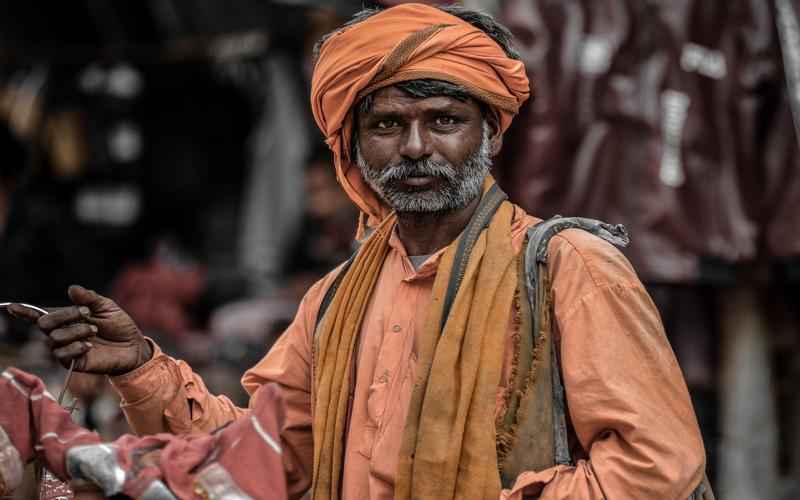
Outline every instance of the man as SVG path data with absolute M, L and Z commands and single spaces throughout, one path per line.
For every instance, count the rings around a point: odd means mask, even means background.
M 689 498 L 703 479 L 704 453 L 687 390 L 653 304 L 626 260 L 607 243 L 582 231 L 568 230 L 551 240 L 546 278 L 552 303 L 554 339 L 558 339 L 575 462 L 524 472 L 504 491 L 497 471 L 505 466 L 505 438 L 497 430 L 515 396 L 514 381 L 523 362 L 535 368 L 546 356 L 540 348 L 520 359 L 520 342 L 531 333 L 521 328 L 525 285 L 517 269 L 527 230 L 539 221 L 505 200 L 487 211 L 485 200 L 498 194 L 488 170 L 501 147 L 503 133 L 529 92 L 525 69 L 510 46 L 508 31 L 487 16 L 461 8 L 408 4 L 381 11 L 364 11 L 343 29 L 323 38 L 312 80 L 313 113 L 333 153 L 339 182 L 362 213 L 357 236 L 363 241 L 355 257 L 310 288 L 293 322 L 266 357 L 244 375 L 243 384 L 251 394 L 261 385 L 273 382 L 280 386 L 284 419 L 281 438 L 289 497 L 298 499 L 310 488 L 315 499 L 521 498 L 523 494 L 548 499 Z M 129 317 L 109 300 L 77 286 L 68 291 L 75 305 L 40 317 L 38 326 L 48 334 L 55 354 L 64 364 L 74 359 L 78 370 L 110 375 L 131 425 L 138 433 L 208 431 L 245 413 L 226 398 L 209 394 L 200 378 L 186 364 L 169 357 L 143 337 Z M 465 259 L 462 241 L 473 242 Z M 473 223 L 486 218 L 486 227 Z

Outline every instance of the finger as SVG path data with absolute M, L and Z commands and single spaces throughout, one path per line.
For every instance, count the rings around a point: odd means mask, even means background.
M 90 343 L 83 341 L 78 341 L 53 350 L 53 354 L 59 362 L 67 366 L 71 360 L 79 358 L 88 352 L 92 347 Z
M 73 306 L 60 308 L 40 317 L 38 321 L 38 327 L 47 333 L 61 326 L 87 319 L 91 315 L 91 311 L 86 306 Z
M 50 347 L 62 347 L 73 342 L 96 335 L 98 328 L 94 325 L 83 323 L 78 323 L 54 330 L 49 334 L 49 338 L 52 342 Z
M 93 310 L 94 310 L 104 305 L 109 299 L 91 290 L 89 290 L 79 285 L 73 285 L 68 288 L 68 295 L 72 302 L 81 306 L 86 306 Z
M 7 307 L 7 311 L 16 317 L 22 318 L 35 323 L 43 314 L 40 312 L 17 303 L 13 303 L 15 304 L 11 304 Z

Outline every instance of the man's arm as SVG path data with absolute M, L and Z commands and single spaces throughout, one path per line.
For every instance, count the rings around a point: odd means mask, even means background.
M 549 267 L 557 328 L 560 334 L 560 347 L 563 375 L 570 418 L 581 445 L 589 458 L 577 460 L 574 466 L 557 466 L 543 471 L 522 473 L 512 490 L 503 492 L 503 498 L 520 499 L 524 495 L 538 496 L 542 500 L 566 498 L 581 500 L 656 498 L 674 500 L 686 500 L 704 477 L 705 457 L 698 426 L 682 374 L 664 333 L 658 312 L 627 260 L 607 243 L 580 231 L 570 229 L 550 243 Z
M 215 396 L 208 391 L 201 377 L 192 370 L 190 366 L 183 361 L 174 359 L 162 352 L 158 346 L 151 341 L 153 356 L 147 363 L 132 371 L 122 375 L 109 377 L 109 381 L 121 396 L 121 407 L 132 429 L 139 435 L 167 432 L 177 434 L 183 434 L 191 432 L 208 432 L 240 416 L 245 410 L 238 407 L 224 395 Z
M 79 287 L 70 287 L 70 298 L 76 304 L 41 316 L 21 306 L 10 306 L 10 312 L 36 322 L 48 337 L 49 345 L 58 359 L 67 366 L 73 360 L 78 371 L 110 375 L 112 384 L 120 394 L 124 411 L 132 428 L 139 434 L 164 432 L 181 433 L 212 430 L 236 418 L 247 410 L 238 408 L 227 398 L 210 394 L 202 380 L 186 363 L 169 357 L 150 341 L 145 339 L 130 317 L 111 300 Z M 251 395 L 266 382 L 275 382 L 282 395 L 284 420 L 281 431 L 282 445 L 288 450 L 283 456 L 291 498 L 297 498 L 309 488 L 313 456 L 311 425 L 311 344 L 318 311 L 325 292 L 340 271 L 338 267 L 309 290 L 300 305 L 295 319 L 265 358 L 244 375 L 243 384 Z
M 250 402 L 251 409 L 256 403 L 257 391 L 264 384 L 275 383 L 281 397 L 281 412 L 284 416 L 280 434 L 289 498 L 299 498 L 310 486 L 313 455 L 313 444 L 311 428 L 311 344 L 318 311 L 325 291 L 336 276 L 336 270 L 310 288 L 300 305 L 294 320 L 273 347 L 259 363 L 245 373 L 242 380 L 244 387 L 253 397 Z M 225 396 L 216 396 L 209 393 L 202 380 L 185 362 L 176 360 L 164 354 L 156 347 L 153 359 L 133 372 L 111 378 L 112 384 L 123 398 L 122 407 L 131 425 L 137 433 L 210 431 L 236 418 L 247 410 L 238 408 Z
M 7 309 L 14 315 L 35 322 L 47 337 L 47 342 L 55 357 L 66 367 L 73 366 L 76 371 L 112 376 L 112 383 L 121 394 L 125 411 L 134 430 L 140 433 L 172 432 L 185 433 L 194 430 L 211 430 L 242 413 L 227 398 L 210 396 L 200 377 L 194 374 L 189 366 L 167 356 L 153 343 L 145 338 L 132 318 L 112 300 L 79 286 L 70 286 L 68 296 L 74 305 L 51 310 L 46 314 L 14 303 Z M 196 401 L 203 405 L 201 411 L 196 414 L 190 413 Z

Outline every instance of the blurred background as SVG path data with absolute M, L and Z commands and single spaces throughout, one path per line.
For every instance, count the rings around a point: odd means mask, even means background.
M 358 0 L 151 0 L 138 2 L 29 0 L 0 2 L 0 299 L 54 306 L 67 304 L 66 286 L 76 282 L 113 298 L 169 353 L 187 360 L 213 389 L 246 403 L 238 377 L 264 354 L 287 325 L 307 287 L 351 254 L 356 212 L 336 183 L 329 153 L 310 116 L 308 99 L 313 43 L 365 5 Z M 512 200 L 536 216 L 583 215 L 628 225 L 634 243 L 625 251 L 653 295 L 690 388 L 707 447 L 711 477 L 720 499 L 800 499 L 800 52 L 800 0 L 465 0 L 465 5 L 492 13 L 513 30 L 536 93 L 511 126 L 494 173 Z M 16 321 L 0 316 L 0 365 L 12 364 L 42 375 L 54 391 L 62 382 L 65 371 L 52 361 L 39 333 Z M 76 374 L 71 390 L 79 400 L 76 418 L 111 439 L 129 430 L 104 378 Z

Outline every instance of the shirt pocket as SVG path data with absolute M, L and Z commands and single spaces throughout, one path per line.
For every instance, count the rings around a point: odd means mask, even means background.
M 387 405 L 382 416 L 381 430 L 375 439 L 370 460 L 370 473 L 371 479 L 386 484 L 393 484 L 396 472 L 407 416 L 415 381 L 415 359 L 413 356 L 408 363 L 409 368 L 404 372 L 402 381 L 397 387 L 393 388 L 387 397 Z
M 358 452 L 367 458 L 371 458 L 376 439 L 379 434 L 382 427 L 383 421 L 389 389 L 389 384 L 382 378 L 380 378 L 368 388 L 367 401 L 367 417 L 363 431 L 363 435 L 360 448 Z

